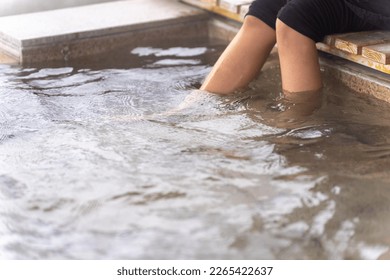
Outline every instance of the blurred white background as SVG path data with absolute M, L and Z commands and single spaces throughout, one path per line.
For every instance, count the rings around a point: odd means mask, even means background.
M 115 1 L 117 0 L 0 0 L 0 16 L 4 16 L 18 14 L 34 12 L 46 10 L 56 9 L 75 6 L 79 6 L 88 4 L 106 2 Z

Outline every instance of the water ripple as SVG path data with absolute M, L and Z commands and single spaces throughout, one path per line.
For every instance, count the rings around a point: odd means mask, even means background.
M 324 102 L 320 108 L 302 113 L 297 106 L 283 107 L 280 98 L 279 69 L 269 60 L 256 83 L 252 84 L 249 90 L 230 97 L 222 97 L 194 89 L 210 71 L 209 63 L 202 65 L 211 51 L 210 47 L 178 48 L 177 47 L 127 49 L 126 57 L 142 59 L 143 65 L 97 69 L 86 63 L 81 67 L 35 68 L 0 67 L 0 201 L 0 257 L 19 259 L 169 259 L 173 258 L 208 259 L 375 259 L 386 253 L 390 245 L 389 201 L 390 127 L 386 121 L 390 116 L 387 110 L 380 110 L 363 100 L 352 98 L 353 94 L 341 87 L 340 94 L 325 90 Z M 176 65 L 152 65 L 163 60 Z

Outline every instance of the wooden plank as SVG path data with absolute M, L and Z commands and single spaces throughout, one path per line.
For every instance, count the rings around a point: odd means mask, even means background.
M 337 35 L 338 34 L 331 34 L 333 35 L 329 35 L 325 36 L 324 40 L 321 42 L 329 46 L 334 47 Z
M 212 10 L 210 9 L 214 6 L 216 6 L 216 2 L 215 4 L 214 1 L 200 0 L 180 0 L 183 2 L 200 8 L 208 10 Z
M 239 14 L 228 11 L 227 10 L 213 4 L 208 3 L 200 1 L 201 0 L 183 0 L 181 1 L 198 7 L 209 11 L 237 21 L 242 22 L 242 20 Z
M 390 74 L 390 65 L 388 64 L 382 64 L 362 56 L 350 53 L 345 52 L 345 51 L 330 47 L 329 45 L 322 43 L 317 43 L 317 49 L 345 59 L 349 60 L 368 67 L 387 74 Z
M 216 5 L 218 4 L 218 0 L 201 0 L 199 1 L 207 4 Z
M 230 12 L 237 14 L 241 13 L 240 12 L 240 8 L 241 6 L 247 4 L 249 4 L 253 1 L 245 0 L 220 0 L 219 2 L 219 6 L 223 9 L 225 9 Z
M 232 11 L 227 11 L 227 10 L 222 8 L 218 6 L 214 6 L 211 10 L 213 12 L 226 17 L 234 20 L 240 22 L 242 22 L 242 20 L 239 14 L 231 12 Z
M 362 52 L 362 56 L 377 62 L 384 64 L 390 64 L 390 43 L 384 43 L 386 44 L 381 44 L 370 46 L 363 47 Z
M 364 32 L 359 32 L 349 33 L 343 34 L 336 36 L 335 43 L 335 47 L 346 52 L 360 55 L 362 52 L 362 47 L 370 45 L 381 44 L 386 42 L 390 42 L 390 31 L 368 31 Z

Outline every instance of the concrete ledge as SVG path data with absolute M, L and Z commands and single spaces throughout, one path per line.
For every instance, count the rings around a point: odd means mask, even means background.
M 30 63 L 45 60 L 57 60 L 73 58 L 101 53 L 131 42 L 138 42 L 149 37 L 169 39 L 173 37 L 198 36 L 207 36 L 206 20 L 208 13 L 173 0 L 127 0 L 79 7 L 6 17 L 0 18 L 0 48 L 6 53 L 16 59 L 21 63 Z M 201 33 L 202 23 L 205 27 Z M 169 32 L 170 27 L 174 28 Z M 146 34 L 141 34 L 142 30 Z
M 320 56 L 320 60 L 321 64 L 325 69 L 327 75 L 330 75 L 340 81 L 345 85 L 360 94 L 369 97 L 373 97 L 376 99 L 390 103 L 390 81 L 388 75 L 349 61 L 338 57 L 323 53 Z

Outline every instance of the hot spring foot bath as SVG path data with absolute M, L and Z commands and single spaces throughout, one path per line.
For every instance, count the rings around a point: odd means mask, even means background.
M 304 115 L 294 104 L 286 105 L 280 98 L 280 78 L 277 58 L 272 56 L 257 80 L 245 91 L 229 97 L 221 97 L 196 90 L 225 46 L 211 42 L 191 43 L 179 42 L 173 45 L 142 46 L 126 49 L 105 60 L 46 66 L 0 66 L 0 258 L 5 259 L 379 259 L 389 255 L 390 237 L 390 111 L 387 105 L 357 95 L 324 71 L 325 87 L 319 108 Z

